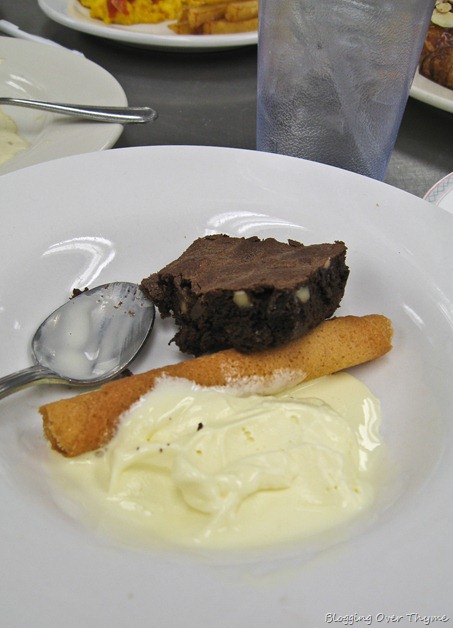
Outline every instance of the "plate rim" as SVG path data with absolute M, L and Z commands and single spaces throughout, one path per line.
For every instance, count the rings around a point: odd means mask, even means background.
M 441 207 L 442 207 L 442 202 L 446 196 L 450 195 L 453 191 L 453 172 L 444 176 L 431 187 L 424 196 L 423 198 L 429 202 Z
M 410 90 L 409 95 L 419 101 L 445 111 L 453 113 L 453 90 L 451 90 L 434 82 L 420 74 L 419 69 L 417 69 Z

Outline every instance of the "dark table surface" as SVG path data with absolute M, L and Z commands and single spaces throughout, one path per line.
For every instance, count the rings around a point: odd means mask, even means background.
M 159 119 L 153 124 L 126 126 L 114 148 L 144 145 L 207 145 L 255 149 L 256 85 L 256 45 L 219 52 L 170 52 L 131 47 L 76 31 L 52 21 L 41 11 L 36 0 L 2 0 L 0 7 L 0 18 L 13 23 L 26 32 L 50 39 L 68 48 L 82 51 L 87 58 L 103 67 L 117 79 L 126 93 L 130 105 L 150 104 L 159 112 Z M 421 197 L 441 178 L 453 171 L 453 114 L 409 98 L 386 178 L 387 183 Z

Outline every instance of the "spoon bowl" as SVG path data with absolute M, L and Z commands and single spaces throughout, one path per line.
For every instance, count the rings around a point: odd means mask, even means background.
M 0 379 L 0 399 L 32 383 L 67 383 L 73 386 L 92 386 L 115 378 L 130 364 L 140 350 L 152 329 L 155 318 L 154 304 L 144 295 L 136 284 L 125 282 L 113 282 L 82 292 L 57 309 L 39 326 L 32 340 L 32 349 L 35 365 Z

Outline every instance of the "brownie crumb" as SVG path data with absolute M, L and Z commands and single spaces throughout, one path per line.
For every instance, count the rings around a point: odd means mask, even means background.
M 78 296 L 84 292 L 88 291 L 89 290 L 88 287 L 86 287 L 82 290 L 83 289 L 74 288 L 70 297 L 70 299 L 71 299 Z

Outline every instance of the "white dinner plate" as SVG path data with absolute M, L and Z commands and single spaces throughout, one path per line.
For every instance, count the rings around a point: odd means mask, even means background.
M 422 102 L 440 109 L 453 113 L 453 90 L 447 88 L 421 75 L 417 69 L 410 91 L 410 96 Z
M 116 24 L 105 24 L 100 20 L 91 18 L 88 11 L 76 0 L 38 0 L 39 6 L 47 16 L 57 22 L 75 30 L 130 45 L 149 48 L 162 48 L 170 50 L 185 52 L 190 51 L 209 51 L 226 49 L 257 44 L 258 35 L 256 31 L 243 33 L 219 35 L 178 35 L 168 28 L 168 23 L 154 24 L 140 24 L 128 26 Z
M 382 430 L 391 481 L 382 479 L 376 503 L 366 517 L 334 540 L 324 537 L 269 550 L 222 553 L 124 547 L 61 511 L 43 467 L 47 446 L 42 436 L 38 405 L 76 392 L 51 385 L 34 386 L 0 401 L 0 501 L 3 511 L 0 545 L 4 575 L 0 596 L 4 626 L 134 628 L 162 627 L 167 628 L 316 628 L 330 624 L 347 626 L 345 616 L 356 617 L 354 625 L 386 625 L 384 617 L 401 616 L 398 626 L 414 626 L 414 616 L 453 615 L 450 595 L 453 452 L 453 282 L 453 214 L 388 185 L 335 168 L 290 157 L 226 148 L 162 146 L 121 149 L 66 158 L 8 174 L 0 179 L 3 212 L 0 249 L 0 374 L 5 374 L 30 365 L 29 343 L 37 323 L 68 298 L 74 287 L 93 286 L 113 280 L 139 281 L 177 256 L 197 237 L 216 232 L 239 236 L 290 238 L 309 244 L 343 239 L 347 245 L 350 276 L 339 314 L 384 313 L 394 321 L 394 349 L 382 359 L 352 370 L 382 400 Z M 167 344 L 174 332 L 172 321 L 158 319 L 146 348 L 131 368 L 135 372 L 181 359 L 176 346 Z
M 127 99 L 123 89 L 116 79 L 105 70 L 77 53 L 54 46 L 0 36 L 0 92 L 2 96 L 25 98 L 66 103 L 121 106 L 127 105 Z M 2 110 L 16 122 L 19 135 L 28 142 L 28 148 L 0 166 L 0 174 L 52 159 L 81 153 L 101 150 L 112 147 L 124 129 L 120 124 L 90 122 L 21 107 L 2 106 Z
M 433 186 L 430 189 L 426 194 L 424 198 L 428 201 L 437 205 L 453 213 L 453 172 L 444 177 Z

